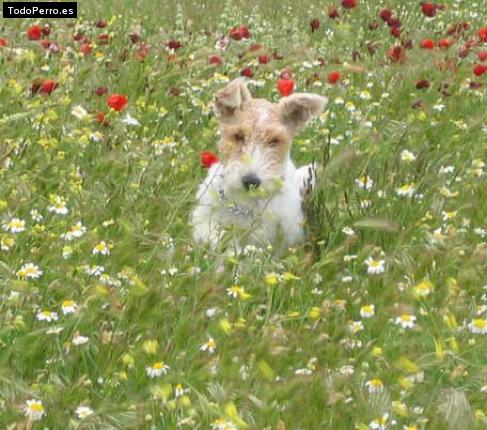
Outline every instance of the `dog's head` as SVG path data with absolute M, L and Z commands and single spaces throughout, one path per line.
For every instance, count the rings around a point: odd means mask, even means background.
M 214 100 L 214 110 L 219 122 L 221 137 L 219 148 L 220 157 L 224 168 L 224 192 L 235 199 L 243 201 L 268 196 L 279 190 L 282 184 L 289 158 L 292 140 L 295 134 L 304 127 L 308 120 L 322 112 L 327 102 L 327 98 L 316 94 L 297 93 L 281 99 L 278 103 L 272 103 L 264 99 L 253 99 L 249 91 L 244 78 L 237 78 L 216 94 Z

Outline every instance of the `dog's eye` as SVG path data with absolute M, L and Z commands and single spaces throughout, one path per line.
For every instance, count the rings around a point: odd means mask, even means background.
M 239 132 L 234 134 L 234 140 L 238 143 L 243 143 L 245 141 L 245 137 L 243 133 L 244 132 Z
M 269 146 L 273 147 L 279 144 L 280 142 L 278 138 L 271 138 L 268 142 Z

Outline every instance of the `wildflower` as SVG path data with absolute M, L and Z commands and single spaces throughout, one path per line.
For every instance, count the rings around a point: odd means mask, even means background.
M 45 79 L 47 80 L 43 80 L 39 88 L 39 92 L 42 94 L 50 95 L 58 86 L 59 84 L 55 81 L 51 79 Z
M 371 257 L 368 257 L 364 262 L 367 266 L 367 273 L 370 274 L 375 275 L 384 273 L 385 269 L 385 261 L 383 260 L 375 260 Z
M 126 108 L 128 102 L 128 98 L 124 95 L 120 94 L 113 94 L 108 97 L 107 102 L 108 106 L 112 109 L 116 111 L 121 111 Z
M 237 286 L 233 286 L 229 288 L 227 288 L 227 293 L 230 297 L 235 298 L 239 298 L 243 300 L 250 298 L 250 294 L 246 293 L 244 288 L 242 287 Z
M 49 199 L 51 203 L 51 205 L 47 207 L 48 212 L 53 212 L 60 215 L 66 215 L 69 211 L 69 209 L 67 208 L 65 199 L 63 197 L 55 195 L 51 195 Z
M 93 414 L 93 410 L 89 407 L 84 405 L 81 405 L 77 407 L 75 411 L 76 414 L 79 419 L 83 419 Z
M 39 267 L 39 266 L 33 263 L 25 263 L 16 273 L 17 277 L 21 279 L 29 278 L 32 279 L 36 279 L 40 277 L 43 273 L 43 272 Z
M 71 112 L 75 117 L 81 120 L 83 120 L 87 118 L 89 116 L 87 111 L 80 105 L 74 106 Z
M 228 420 L 222 419 L 218 419 L 216 420 L 210 424 L 211 428 L 211 430 L 238 430 L 238 427 L 232 422 Z
M 367 175 L 366 175 L 359 178 L 355 179 L 355 182 L 357 186 L 361 188 L 366 190 L 370 190 L 372 187 L 374 183 L 374 181 Z
M 436 16 L 438 8 L 438 5 L 434 3 L 430 2 L 423 2 L 421 6 L 423 14 L 428 17 L 432 17 Z
M 352 9 L 356 7 L 356 0 L 342 0 L 342 6 L 346 9 Z
M 337 83 L 340 79 L 341 78 L 341 74 L 337 71 L 336 71 L 328 73 L 327 82 L 332 85 Z
M 42 30 L 40 26 L 38 25 L 31 25 L 27 30 L 27 36 L 29 40 L 37 40 L 41 39 L 42 35 Z
M 24 415 L 31 421 L 37 421 L 41 420 L 46 413 L 43 405 L 41 400 L 31 399 L 25 402 L 25 406 L 23 408 Z
M 487 334 L 487 319 L 478 318 L 471 321 L 468 325 L 469 328 L 472 333 L 477 334 Z
M 434 41 L 430 39 L 423 39 L 420 43 L 420 47 L 423 49 L 430 49 L 428 50 L 434 49 L 435 45 Z
M 45 321 L 50 322 L 59 320 L 58 319 L 58 314 L 55 312 L 54 312 L 46 310 L 39 312 L 36 316 L 37 320 L 41 321 Z
M 210 354 L 214 353 L 214 352 L 216 349 L 216 344 L 213 338 L 211 337 L 209 337 L 208 341 L 205 343 L 200 347 L 200 351 L 206 352 L 204 351 L 206 351 Z
M 403 150 L 400 155 L 401 161 L 410 162 L 415 161 L 416 159 L 416 157 L 414 153 L 408 150 Z
M 61 307 L 62 311 L 64 315 L 71 314 L 75 312 L 78 306 L 75 301 L 71 300 L 64 300 Z
M 416 319 L 415 315 L 407 314 L 402 314 L 395 319 L 395 325 L 399 325 L 403 328 L 407 329 L 414 328 Z
M 107 245 L 105 241 L 102 241 L 95 245 L 92 252 L 94 256 L 99 254 L 104 255 L 109 255 L 110 253 L 109 247 Z
M 122 122 L 123 123 L 130 126 L 140 126 L 140 122 L 136 119 L 132 117 L 128 112 L 123 119 Z
M 3 229 L 8 232 L 15 233 L 19 233 L 25 231 L 25 221 L 14 217 L 9 221 L 2 224 Z
M 477 76 L 481 76 L 486 73 L 487 73 L 487 66 L 482 64 L 476 64 L 473 68 L 473 73 Z
M 146 368 L 147 375 L 151 378 L 159 377 L 163 375 L 166 375 L 170 369 L 168 365 L 163 362 L 155 362 L 153 365 Z
M 352 333 L 356 333 L 361 331 L 364 329 L 363 322 L 361 321 L 353 321 L 348 324 L 350 329 Z
M 414 287 L 413 288 L 413 294 L 417 297 L 424 297 L 428 295 L 432 292 L 434 287 L 431 281 L 427 280 L 424 280 L 418 284 Z
M 60 236 L 63 240 L 70 241 L 76 238 L 82 237 L 86 232 L 86 227 L 83 226 L 79 220 L 75 225 L 71 226 L 70 230 Z
M 414 196 L 415 192 L 415 188 L 414 183 L 410 183 L 412 184 L 407 184 L 403 185 L 400 187 L 396 188 L 396 193 L 400 196 L 405 196 L 410 197 Z
M 0 249 L 3 251 L 8 251 L 12 248 L 15 243 L 15 240 L 12 238 L 6 237 L 2 237 L 0 240 Z
M 77 346 L 86 344 L 89 340 L 89 337 L 84 336 L 80 335 L 75 335 L 72 339 L 72 343 Z
M 292 79 L 286 79 L 280 78 L 277 84 L 277 88 L 282 97 L 290 96 L 289 95 L 293 92 L 295 85 L 295 81 Z
M 368 381 L 365 384 L 369 393 L 371 394 L 380 393 L 383 391 L 384 387 L 383 383 L 380 379 L 376 378 Z
M 320 22 L 319 19 L 315 18 L 313 19 L 312 19 L 310 23 L 312 33 L 318 30 L 320 26 Z
M 342 232 L 348 236 L 352 236 L 355 235 L 355 232 L 352 228 L 348 227 L 344 227 L 342 230 Z
M 388 424 L 389 415 L 388 413 L 384 413 L 381 417 L 374 420 L 370 423 L 369 424 L 369 428 L 373 430 L 386 430 L 387 422 Z
M 366 305 L 362 307 L 361 306 L 360 313 L 361 317 L 364 318 L 369 318 L 375 315 L 375 305 L 371 304 L 373 305 Z
M 207 168 L 209 168 L 214 164 L 219 162 L 219 159 L 217 155 L 212 152 L 208 151 L 203 151 L 200 158 L 202 167 Z

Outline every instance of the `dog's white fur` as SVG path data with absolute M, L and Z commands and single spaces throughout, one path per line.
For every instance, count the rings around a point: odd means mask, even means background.
M 312 94 L 297 94 L 284 98 L 276 105 L 261 99 L 252 99 L 243 80 L 239 79 L 232 82 L 215 96 L 215 110 L 223 128 L 227 127 L 231 130 L 243 124 L 247 124 L 245 141 L 230 144 L 223 142 L 224 148 L 219 148 L 227 154 L 222 160 L 211 167 L 196 196 L 198 203 L 192 214 L 193 236 L 198 243 L 208 243 L 215 248 L 221 243 L 225 230 L 237 233 L 238 245 L 251 244 L 260 246 L 273 245 L 279 242 L 286 246 L 292 246 L 304 239 L 302 202 L 303 196 L 314 181 L 315 168 L 310 165 L 297 169 L 290 158 L 290 143 L 294 135 L 309 119 L 322 111 L 327 101 L 325 97 Z M 286 142 L 267 145 L 262 141 L 264 133 L 257 133 L 263 126 L 266 134 L 285 131 L 282 140 Z M 259 177 L 261 184 L 256 190 L 246 190 L 242 184 L 242 178 L 250 173 Z

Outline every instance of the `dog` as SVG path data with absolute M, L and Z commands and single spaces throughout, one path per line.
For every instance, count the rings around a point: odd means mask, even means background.
M 204 181 L 200 185 L 196 195 L 197 203 L 191 217 L 194 239 L 197 243 L 208 244 L 213 250 L 224 242 L 225 233 L 235 233 L 238 248 L 247 245 L 263 247 L 280 244 L 290 247 L 304 240 L 304 216 L 302 206 L 303 197 L 314 185 L 316 173 L 315 165 L 311 164 L 297 169 L 289 156 L 293 138 L 306 124 L 310 119 L 322 113 L 328 101 L 326 97 L 317 94 L 297 93 L 281 98 L 278 103 L 272 103 L 264 99 L 253 98 L 247 87 L 245 78 L 237 78 L 216 94 L 213 101 L 213 110 L 218 120 L 221 138 L 218 147 L 220 161 L 211 166 Z

